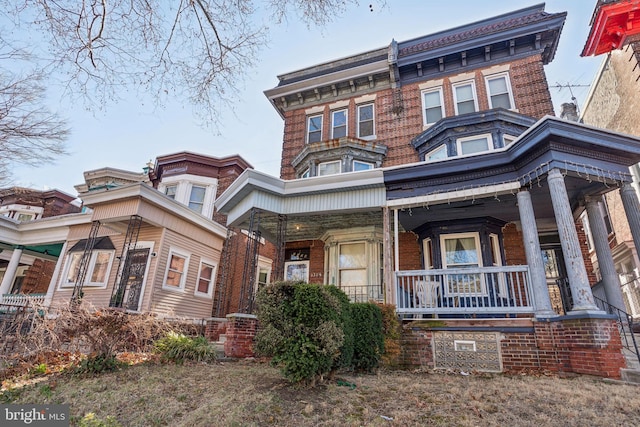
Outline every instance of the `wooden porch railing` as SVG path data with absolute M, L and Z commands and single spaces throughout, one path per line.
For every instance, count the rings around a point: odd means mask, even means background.
M 503 266 L 497 267 L 418 270 L 395 272 L 396 286 L 396 305 L 398 314 L 463 315 L 467 317 L 474 315 L 481 317 L 502 317 L 506 315 L 521 313 L 533 313 L 535 309 L 533 301 L 530 276 L 528 266 Z

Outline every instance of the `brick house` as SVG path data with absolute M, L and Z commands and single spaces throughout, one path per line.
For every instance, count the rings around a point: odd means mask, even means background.
M 607 2 L 597 1 L 591 24 L 591 30 L 582 55 L 603 54 L 603 62 L 592 83 L 591 88 L 580 115 L 580 119 L 583 123 L 631 135 L 640 135 L 640 124 L 637 119 L 640 105 L 637 94 L 640 87 L 640 35 L 632 32 L 638 33 L 640 5 L 627 2 L 611 1 Z M 640 241 L 635 241 L 631 226 L 627 220 L 620 195 L 615 192 L 611 192 L 604 195 L 600 206 L 608 221 L 609 243 L 613 252 L 615 270 L 604 274 L 617 275 L 622 291 L 624 305 L 620 307 L 635 318 L 640 320 L 640 259 L 637 251 Z M 630 169 L 633 176 L 633 187 L 640 194 L 640 164 L 633 164 Z M 609 26 L 620 27 L 621 22 L 626 31 L 620 34 L 606 31 Z M 596 260 L 594 264 L 594 270 L 599 280 L 604 275 Z M 623 37 L 623 40 L 612 40 L 611 37 Z M 593 289 L 596 294 L 601 291 L 598 286 Z M 590 246 L 592 255 L 595 251 Z
M 555 118 L 543 66 L 553 60 L 566 13 L 546 13 L 542 4 L 429 35 L 415 38 L 278 76 L 279 84 L 264 93 L 285 121 L 280 179 L 248 169 L 216 200 L 216 208 L 227 216 L 228 226 L 243 227 L 272 241 L 278 250 L 274 267 L 283 273 L 274 277 L 337 285 L 354 301 L 377 301 L 393 304 L 404 322 L 403 363 L 412 366 L 496 371 L 541 370 L 568 371 L 618 378 L 625 364 L 615 319 L 597 308 L 590 286 L 595 283 L 582 224 L 575 221 L 585 209 L 590 220 L 599 264 L 612 262 L 598 202 L 602 195 L 620 186 L 628 217 L 637 211 L 638 201 L 627 167 L 640 160 L 639 139 Z M 607 299 L 620 298 L 619 288 L 604 283 Z

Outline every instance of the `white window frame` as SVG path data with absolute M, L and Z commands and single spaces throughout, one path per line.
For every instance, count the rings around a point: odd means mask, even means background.
M 505 148 L 511 145 L 517 138 L 516 136 L 505 134 L 503 134 L 503 147 Z
M 349 136 L 348 135 L 348 110 L 346 109 L 339 109 L 337 110 L 331 111 L 331 137 L 332 139 Z M 335 122 L 335 116 L 339 113 L 343 113 L 344 115 L 344 121 L 345 119 L 344 125 L 339 126 L 344 128 L 344 135 L 338 136 L 335 135 L 335 131 L 336 127 Z
M 162 289 L 171 291 L 176 292 L 184 292 L 185 290 L 186 279 L 188 274 L 190 258 L 191 254 L 188 252 L 181 249 L 174 248 L 170 248 L 169 252 L 167 256 L 166 263 L 165 272 L 162 284 Z M 173 255 L 181 257 L 185 259 L 184 266 L 184 270 L 181 277 L 180 284 L 178 287 L 172 285 L 168 285 L 167 281 L 170 270 L 170 261 Z
M 425 270 L 429 270 L 434 268 L 433 261 L 432 263 L 433 257 L 433 242 L 431 238 L 425 238 L 423 241 L 423 254 L 424 266 Z
M 215 288 L 215 284 L 217 272 L 217 264 L 211 260 L 203 258 L 200 261 L 198 269 L 198 276 L 195 285 L 194 295 L 198 297 L 213 298 L 213 292 Z M 212 268 L 212 274 L 210 279 L 208 288 L 208 292 L 204 293 L 198 290 L 199 286 L 202 275 L 203 266 L 207 266 Z
M 189 208 L 195 212 L 202 214 L 204 212 L 204 208 L 207 200 L 207 185 L 200 185 L 196 183 L 191 183 L 189 187 L 189 193 L 188 191 L 189 196 L 186 204 Z M 197 202 L 197 203 L 192 200 L 194 187 L 195 188 L 203 189 L 204 193 L 201 202 Z M 199 210 L 194 209 L 191 205 L 194 203 L 200 207 Z
M 478 263 L 471 268 L 479 268 L 483 267 L 482 253 L 481 248 L 480 237 L 478 232 L 469 232 L 465 233 L 440 234 L 440 238 L 441 256 L 442 268 L 445 269 L 449 268 L 454 269 L 464 269 L 466 264 L 456 264 L 450 267 L 446 259 L 446 246 L 445 241 L 448 240 L 464 238 L 473 238 L 475 242 L 475 247 Z M 478 280 L 480 287 L 480 292 L 455 292 L 450 289 L 452 283 L 445 283 L 445 295 L 450 296 L 485 296 L 488 294 L 485 282 L 482 274 L 479 274 Z M 448 277 L 447 281 L 451 281 L 455 274 Z
M 315 115 L 311 115 L 307 116 L 306 139 L 307 144 L 322 141 L 323 115 L 324 114 L 313 114 Z M 311 132 L 311 120 L 316 118 L 320 118 L 320 123 L 319 130 Z M 312 133 L 318 133 L 319 131 L 319 139 L 316 141 L 310 141 L 310 137 Z
M 191 194 L 191 190 L 193 186 L 204 187 L 205 191 L 204 203 L 200 214 L 208 218 L 212 217 L 214 209 L 214 202 L 216 198 L 218 185 L 218 179 L 216 178 L 190 174 L 182 174 L 163 178 L 158 186 L 158 190 L 170 199 L 171 197 L 166 194 L 166 189 L 175 186 L 176 190 L 175 195 L 172 199 L 179 203 L 188 207 Z
M 331 161 L 323 162 L 319 163 L 317 169 L 317 176 L 327 176 L 334 175 L 342 173 L 342 162 L 339 160 L 333 160 L 335 161 Z M 335 164 L 333 163 L 338 163 L 339 167 L 337 173 L 323 174 L 321 172 L 321 167 L 324 165 Z
M 178 184 L 177 183 L 172 185 L 167 185 L 164 190 L 164 194 L 171 198 L 171 199 L 175 200 L 178 188 Z M 173 190 L 172 193 L 174 194 L 169 194 L 171 189 Z
M 367 162 L 359 160 L 353 160 L 352 169 L 352 171 L 356 171 L 356 164 L 359 164 L 368 166 L 368 168 L 366 169 L 362 169 L 359 171 L 366 170 L 370 170 L 375 168 L 375 164 L 371 162 Z
M 106 288 L 111 274 L 111 270 L 115 256 L 115 250 L 93 249 L 91 253 L 87 270 L 82 287 L 99 288 Z M 75 256 L 79 257 L 78 263 L 82 261 L 83 251 L 74 251 L 67 254 L 63 271 L 63 273 L 60 278 L 59 289 L 72 288 L 76 285 L 73 280 L 69 280 L 68 276 L 72 261 Z M 105 253 L 109 254 L 109 258 L 105 274 L 104 281 L 100 282 L 92 282 L 91 279 L 93 275 L 98 254 L 99 253 Z
M 430 126 L 437 122 L 428 122 L 427 115 L 426 99 L 425 98 L 427 94 L 434 93 L 438 93 L 440 103 L 441 119 L 445 117 L 443 89 L 443 87 L 435 87 L 437 88 L 432 88 L 421 91 L 421 96 L 423 119 L 423 124 L 426 128 Z
M 495 233 L 489 233 L 489 240 L 492 254 L 493 262 L 493 267 L 499 267 L 503 265 L 499 236 Z M 507 297 L 508 293 L 504 275 L 502 273 L 498 273 L 498 296 L 503 297 Z
M 369 102 L 370 103 L 365 103 L 357 105 L 357 136 L 359 139 L 368 140 L 376 138 L 376 134 L 375 111 L 375 103 Z M 372 124 L 372 135 L 364 135 L 366 136 L 361 135 L 361 125 L 364 121 L 360 120 L 360 110 L 366 107 L 371 107 L 372 111 L 372 116 L 371 120 Z
M 474 106 L 474 112 L 479 112 L 477 93 L 474 80 L 467 80 L 452 84 L 452 88 L 454 100 L 454 106 L 456 115 L 459 115 L 458 103 L 457 94 L 457 88 L 464 86 L 471 85 L 472 94 Z M 466 100 L 462 102 L 467 102 Z M 463 114 L 468 114 L 467 112 Z
M 306 168 L 301 174 L 300 177 L 302 179 L 309 178 L 310 176 L 310 168 Z
M 447 159 L 449 157 L 448 155 L 447 144 L 443 144 L 424 155 L 426 156 L 424 157 L 425 161 L 438 161 Z M 444 158 L 440 158 L 432 159 L 431 157 L 443 151 L 445 152 L 445 156 Z
M 456 140 L 456 144 L 458 156 L 471 156 L 480 154 L 490 152 L 495 150 L 492 136 L 489 132 L 488 134 L 481 134 L 465 137 L 459 138 Z M 485 151 L 480 151 L 472 153 L 466 154 L 462 154 L 462 147 L 463 143 L 468 141 L 481 139 L 486 137 L 487 141 L 487 145 L 488 149 Z
M 508 71 L 503 73 L 498 73 L 485 76 L 485 84 L 488 102 L 490 108 L 498 108 L 493 106 L 492 97 L 489 84 L 490 80 L 496 80 L 494 79 L 504 78 L 507 90 L 510 106 L 509 110 L 515 110 L 515 103 L 513 95 L 512 87 L 510 83 L 510 79 Z M 494 95 L 500 95 L 499 93 Z

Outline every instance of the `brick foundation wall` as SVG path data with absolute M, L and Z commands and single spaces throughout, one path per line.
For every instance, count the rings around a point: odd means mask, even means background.
M 224 344 L 225 357 L 241 358 L 254 357 L 253 343 L 257 331 L 258 323 L 257 317 L 253 315 L 235 313 L 227 315 L 226 340 Z
M 621 340 L 615 318 L 572 317 L 552 319 L 548 321 L 513 320 L 514 326 L 509 328 L 509 321 L 503 320 L 503 327 L 495 327 L 495 331 L 499 332 L 501 359 L 503 372 L 512 373 L 535 371 L 546 372 L 558 372 L 584 374 L 616 379 L 620 378 L 620 371 L 626 364 L 622 351 Z M 401 343 L 402 347 L 400 364 L 406 368 L 433 368 L 435 364 L 432 347 L 434 330 L 427 324 L 417 321 L 403 325 Z M 468 331 L 480 330 L 477 327 L 492 328 L 496 320 L 469 320 Z M 441 328 L 454 325 L 452 330 L 468 330 L 458 321 L 437 320 L 430 323 Z M 530 326 L 521 326 L 528 322 Z
M 418 235 L 412 232 L 403 232 L 398 234 L 399 264 L 399 270 L 418 270 L 423 268 L 422 252 Z
M 228 321 L 226 318 L 210 318 L 206 320 L 204 332 L 204 336 L 210 341 L 214 342 L 219 341 L 221 335 L 227 334 L 226 333 Z

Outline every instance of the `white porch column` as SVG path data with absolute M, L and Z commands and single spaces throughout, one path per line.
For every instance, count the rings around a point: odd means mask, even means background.
M 599 201 L 599 198 L 585 197 L 585 204 L 591 232 L 593 240 L 606 297 L 608 303 L 621 310 L 626 311 L 621 289 L 619 278 L 615 270 L 615 264 L 611 252 L 608 239 L 608 234 Z
M 620 193 L 623 205 L 630 228 L 636 251 L 640 251 L 640 204 L 637 193 L 635 191 L 631 183 L 624 183 L 620 189 Z
M 562 174 L 555 168 L 549 171 L 547 179 L 562 249 L 573 301 L 573 309 L 569 312 L 599 311 L 592 294 L 575 226 L 568 195 Z
M 22 247 L 19 246 L 14 248 L 9 262 L 3 278 L 0 284 L 0 301 L 3 295 L 9 293 L 15 277 L 20 261 L 23 251 Z
M 44 302 L 44 307 L 49 307 L 51 304 L 56 284 L 58 281 L 58 277 L 66 254 L 67 242 L 65 241 L 62 248 L 52 275 L 47 291 Z
M 536 317 L 548 317 L 557 315 L 552 308 L 546 277 L 544 263 L 540 246 L 537 227 L 530 192 L 525 190 L 522 190 L 517 193 L 517 198 L 518 206 L 522 228 L 523 240 L 527 262 L 529 267 L 532 284 L 533 296 L 535 304 L 535 313 Z
M 390 222 L 390 209 L 386 206 L 382 208 L 383 212 L 383 274 L 385 286 L 384 292 L 385 302 L 388 304 L 396 304 L 395 289 L 395 283 L 393 271 L 392 252 L 393 254 L 392 238 Z

